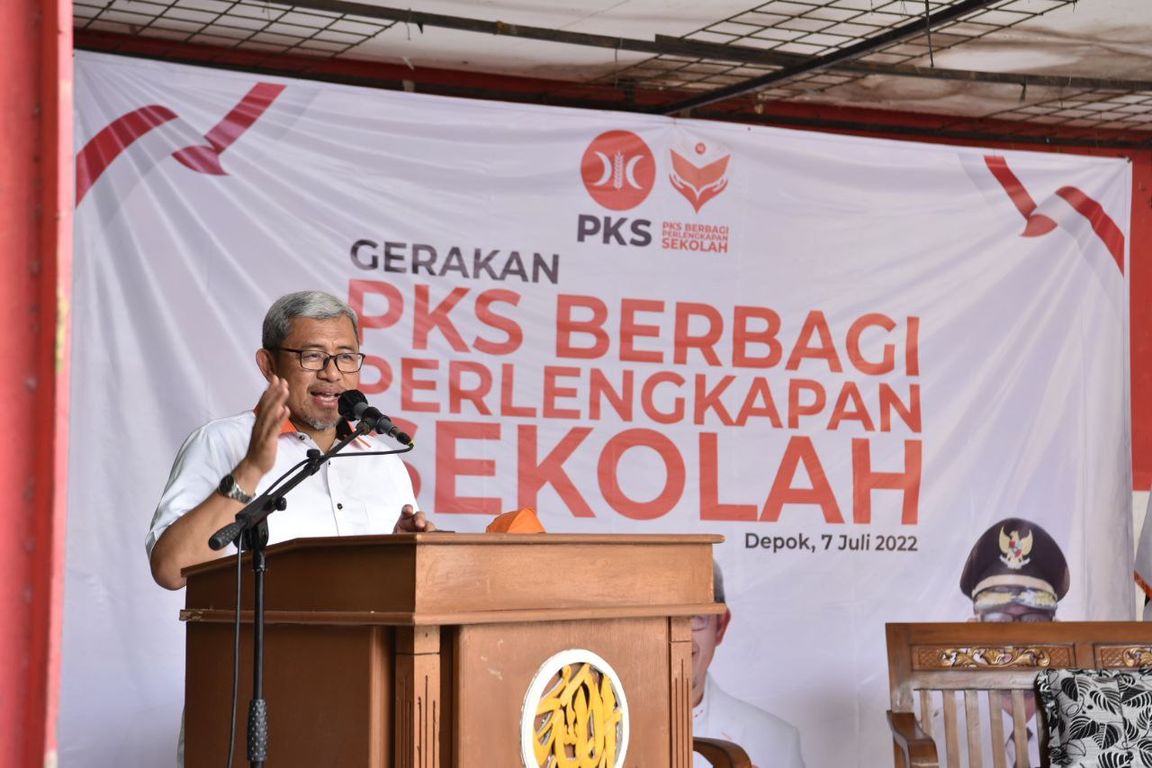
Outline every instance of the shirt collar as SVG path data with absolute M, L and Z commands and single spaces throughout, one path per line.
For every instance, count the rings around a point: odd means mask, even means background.
M 286 418 L 280 427 L 279 434 L 293 434 L 299 431 L 291 421 L 290 419 Z M 259 416 L 260 410 L 259 402 L 253 409 L 254 415 Z
M 710 675 L 706 672 L 704 691 L 701 701 L 698 705 L 693 708 L 693 719 L 699 725 L 705 722 L 708 714 L 711 695 L 714 686 L 713 685 Z
M 341 420 L 336 427 L 336 434 L 338 441 L 352 435 L 353 429 L 347 421 Z M 294 434 L 299 432 L 290 419 L 286 418 L 282 424 L 279 431 L 279 435 Z M 361 437 L 354 441 L 358 444 L 368 446 L 368 442 Z M 259 413 L 259 403 L 253 409 L 253 411 L 258 417 Z

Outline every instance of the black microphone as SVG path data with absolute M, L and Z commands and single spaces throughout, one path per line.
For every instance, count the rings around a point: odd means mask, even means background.
M 410 436 L 401 430 L 385 415 L 375 408 L 369 405 L 365 396 L 359 390 L 346 390 L 339 396 L 338 407 L 341 417 L 349 421 L 367 422 L 370 431 L 393 438 L 402 445 L 411 446 L 413 441 Z

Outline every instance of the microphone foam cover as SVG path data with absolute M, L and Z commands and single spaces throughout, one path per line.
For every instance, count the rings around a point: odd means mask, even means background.
M 367 398 L 358 390 L 345 390 L 340 396 L 338 400 L 338 410 L 341 417 L 346 420 L 357 420 L 355 409 L 358 404 L 367 404 Z

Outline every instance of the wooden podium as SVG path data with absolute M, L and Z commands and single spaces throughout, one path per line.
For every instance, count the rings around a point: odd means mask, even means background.
M 515 768 L 524 765 L 532 740 L 580 738 L 580 748 L 607 749 L 586 739 L 590 721 L 598 738 L 607 733 L 627 766 L 691 767 L 691 615 L 722 613 L 712 594 L 712 547 L 723 537 L 704 535 L 422 534 L 297 540 L 267 549 L 265 696 L 269 714 L 269 766 Z M 228 558 L 187 569 L 187 641 L 185 742 L 187 768 L 219 767 L 227 762 L 236 564 Z M 251 693 L 251 611 L 244 611 L 241 647 L 241 681 L 237 716 L 236 765 L 245 765 L 247 702 Z M 565 703 L 575 728 L 543 728 L 540 712 L 550 706 L 559 714 Z M 252 607 L 252 573 L 245 564 L 244 607 Z M 529 689 L 553 696 L 543 705 Z M 587 661 L 583 687 L 576 679 Z

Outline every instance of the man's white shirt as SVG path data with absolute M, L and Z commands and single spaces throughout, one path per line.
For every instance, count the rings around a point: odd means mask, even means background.
M 268 519 L 270 544 L 297 538 L 391 533 L 404 504 L 416 505 L 410 477 L 402 461 L 396 456 L 356 456 L 363 452 L 387 450 L 391 447 L 372 437 L 358 438 L 335 458 L 287 494 L 287 508 L 272 514 Z M 214 492 L 223 476 L 231 472 L 246 454 L 256 413 L 249 411 L 235 416 L 216 420 L 195 430 L 180 449 L 148 532 L 146 545 L 149 556 L 161 535 L 177 519 L 206 500 Z M 255 488 L 243 488 L 246 493 L 259 494 L 306 457 L 307 451 L 318 447 L 305 433 L 286 430 L 279 435 L 275 464 Z
M 703 698 L 693 712 L 693 735 L 721 739 L 735 743 L 744 749 L 756 768 L 804 768 L 799 733 L 795 727 L 776 716 L 728 694 L 719 687 L 711 676 L 707 674 Z M 694 754 L 694 768 L 707 768 L 708 762 L 698 754 Z
M 269 544 L 305 537 L 341 536 L 391 533 L 404 503 L 417 507 L 408 470 L 397 456 L 356 456 L 364 452 L 390 450 L 380 441 L 366 435 L 350 444 L 336 457 L 290 492 L 287 507 L 268 517 Z M 196 429 L 183 444 L 174 462 L 166 488 L 157 507 L 145 542 L 148 556 L 165 530 L 183 515 L 203 502 L 246 455 L 256 415 L 252 410 L 235 416 L 216 420 Z M 276 463 L 255 488 L 243 491 L 257 495 L 307 457 L 307 450 L 319 448 L 309 436 L 286 425 L 278 438 Z M 182 717 L 177 752 L 177 767 L 184 766 L 184 726 Z

